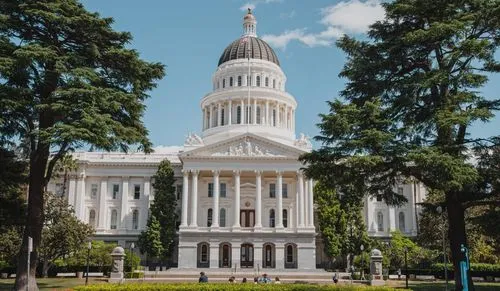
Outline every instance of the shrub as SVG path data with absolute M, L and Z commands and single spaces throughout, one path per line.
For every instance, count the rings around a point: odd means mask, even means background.
M 329 291 L 327 290 L 337 291 L 394 291 L 394 288 L 384 287 L 349 286 L 324 285 L 300 284 L 282 284 L 278 285 L 274 284 L 260 284 L 256 285 L 251 283 L 246 284 L 210 283 L 201 284 L 193 283 L 187 283 L 183 284 L 128 284 L 118 285 L 114 284 L 96 285 L 76 287 L 75 290 L 80 291 L 95 291 L 99 290 L 108 291 L 113 291 L 117 290 L 122 291 L 168 291 L 172 290 L 191 291 L 224 291 L 241 290 L 245 291 L 256 290 L 273 290 L 296 291 Z M 399 291 L 404 289 L 398 289 Z

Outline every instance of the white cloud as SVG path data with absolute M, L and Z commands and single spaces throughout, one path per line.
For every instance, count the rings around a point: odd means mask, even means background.
M 369 0 L 365 1 L 355 0 L 349 0 L 340 2 L 334 5 L 321 9 L 321 18 L 320 23 L 325 25 L 324 29 L 317 33 L 307 33 L 305 28 L 301 29 L 288 30 L 278 35 L 265 34 L 262 38 L 273 46 L 284 50 L 290 41 L 298 41 L 310 47 L 325 46 L 329 46 L 333 44 L 334 40 L 347 33 L 351 33 L 358 34 L 366 32 L 371 24 L 384 18 L 385 14 L 379 0 Z
M 249 8 L 253 10 L 257 7 L 258 4 L 263 4 L 276 3 L 280 3 L 284 1 L 282 0 L 253 0 L 248 2 L 239 8 L 241 9 L 239 10 L 245 11 Z

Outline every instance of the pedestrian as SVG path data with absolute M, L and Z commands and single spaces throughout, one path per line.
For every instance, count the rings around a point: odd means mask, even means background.
M 280 277 L 275 277 L 275 282 L 273 283 L 277 284 L 281 284 L 281 282 L 279 278 Z
M 336 271 L 333 276 L 333 281 L 336 285 L 338 282 L 338 274 Z
M 242 283 L 247 283 L 247 279 L 245 276 L 242 280 Z
M 235 281 L 235 277 L 233 276 L 232 275 L 229 279 L 229 283 L 234 283 Z
M 259 278 L 258 277 L 254 277 L 254 284 L 258 284 L 259 280 Z
M 205 272 L 200 272 L 199 283 L 206 283 L 208 282 L 208 278 L 205 274 Z

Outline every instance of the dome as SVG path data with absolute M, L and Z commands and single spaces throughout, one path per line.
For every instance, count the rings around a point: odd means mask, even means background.
M 244 36 L 234 41 L 228 46 L 226 48 L 219 59 L 218 66 L 222 64 L 231 60 L 240 59 L 245 59 L 247 56 L 248 43 L 250 45 L 249 50 L 250 58 L 264 60 L 272 62 L 279 66 L 280 64 L 278 59 L 273 49 L 264 41 L 256 37 L 250 36 Z

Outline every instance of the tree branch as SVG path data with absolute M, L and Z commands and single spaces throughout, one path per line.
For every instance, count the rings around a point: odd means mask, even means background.
M 53 156 L 48 165 L 45 177 L 45 183 L 47 184 L 50 179 L 52 175 L 53 170 L 57 161 L 63 157 L 67 152 L 68 150 L 69 142 L 63 142 L 58 152 Z

